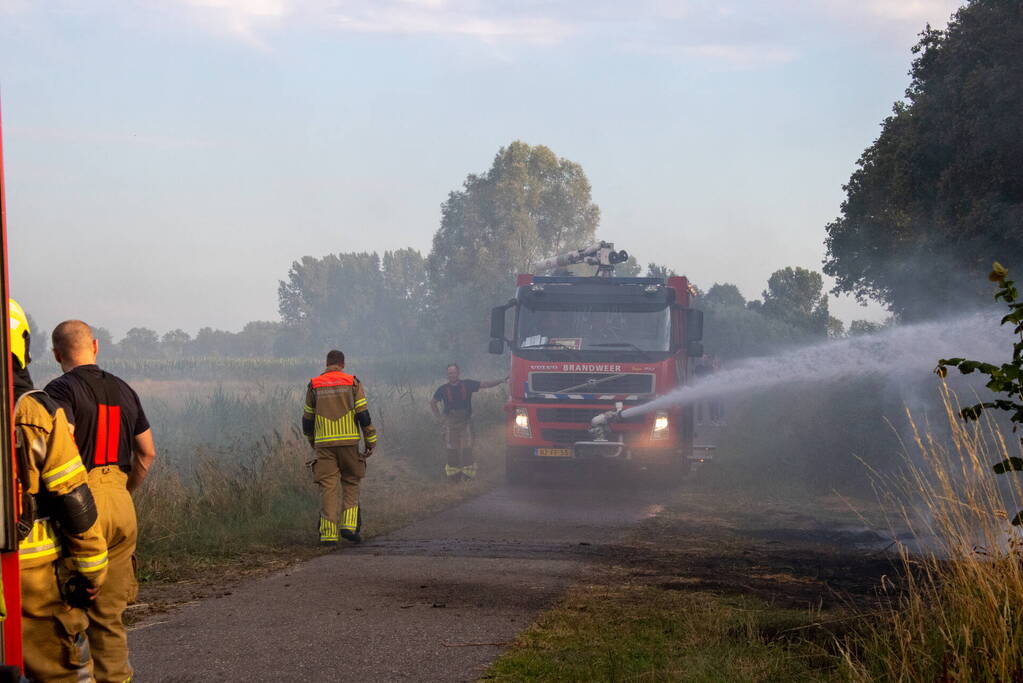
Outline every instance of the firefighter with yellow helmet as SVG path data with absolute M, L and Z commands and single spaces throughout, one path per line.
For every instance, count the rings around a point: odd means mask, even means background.
M 377 442 L 376 430 L 372 424 L 363 387 L 357 377 L 344 372 L 345 356 L 340 350 L 332 350 L 327 354 L 325 372 L 310 380 L 307 390 L 302 423 L 304 433 L 316 452 L 312 465 L 315 482 L 321 491 L 321 506 L 319 524 L 319 538 L 322 545 L 336 545 L 341 537 L 354 543 L 360 543 L 361 517 L 359 506 L 359 485 L 366 472 L 366 459 L 372 454 Z M 365 442 L 365 451 L 360 454 L 359 447 L 360 438 Z M 338 503 L 341 497 L 340 525 Z
M 75 681 L 91 679 L 86 633 L 89 621 L 86 612 L 107 575 L 107 546 L 97 521 L 97 512 L 84 467 L 63 410 L 43 392 L 35 391 L 27 367 L 30 361 L 30 329 L 25 311 L 13 300 L 9 302 L 11 348 L 14 378 L 17 479 L 21 493 L 18 530 L 22 601 L 24 665 L 26 676 L 37 681 Z

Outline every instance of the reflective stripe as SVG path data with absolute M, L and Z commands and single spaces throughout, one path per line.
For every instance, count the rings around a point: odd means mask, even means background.
M 339 536 L 336 523 L 335 523 L 320 516 L 319 533 L 320 541 L 339 541 Z
M 322 441 L 329 441 L 347 439 L 358 439 L 360 435 L 354 419 L 354 411 L 349 411 L 347 414 L 335 420 L 328 419 L 320 415 L 316 415 L 315 424 L 315 441 L 318 443 Z
M 80 457 L 75 457 L 69 462 L 52 469 L 47 472 L 43 473 L 42 478 L 44 484 L 48 489 L 69 479 L 80 471 L 84 472 L 85 469 Z
M 105 550 L 103 553 L 96 555 L 83 557 L 75 556 L 72 559 L 75 566 L 81 573 L 89 573 L 99 571 L 108 565 L 108 555 Z
M 368 435 L 365 439 L 368 444 L 372 444 L 376 443 L 377 439 L 377 435 L 375 432 Z
M 461 471 L 466 476 L 470 478 L 475 478 L 477 473 L 477 464 L 473 463 L 473 464 L 463 467 Z
M 312 414 L 316 411 L 310 406 L 305 404 L 304 408 L 304 412 L 307 414 Z
M 59 549 L 56 537 L 47 518 L 36 521 L 28 537 L 19 544 L 19 560 L 30 560 L 52 555 L 57 557 Z
M 355 405 L 356 408 L 361 407 L 367 405 L 367 399 L 363 398 L 356 400 Z
M 450 477 L 458 474 L 461 472 L 461 468 L 449 465 L 445 465 L 445 474 Z
M 24 561 L 51 555 L 55 557 L 58 555 L 58 550 L 54 541 L 52 541 L 44 546 L 32 549 L 26 549 L 19 551 L 19 560 Z
M 358 506 L 357 506 L 344 510 L 343 515 L 343 521 L 341 526 L 342 530 L 355 531 L 358 524 Z

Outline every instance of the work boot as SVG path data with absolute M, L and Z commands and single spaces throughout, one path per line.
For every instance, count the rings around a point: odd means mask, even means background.
M 357 531 L 353 531 L 345 529 L 340 530 L 340 536 L 354 544 L 360 544 L 362 541 L 361 535 Z
M 319 544 L 322 547 L 336 548 L 338 545 L 338 541 L 320 541 Z

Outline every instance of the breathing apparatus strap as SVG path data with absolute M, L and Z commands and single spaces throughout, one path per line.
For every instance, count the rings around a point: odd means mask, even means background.
M 35 496 L 28 493 L 30 487 L 29 470 L 30 445 L 21 428 L 15 427 L 15 438 L 18 491 L 20 503 L 16 533 L 19 544 L 30 535 L 38 515 L 38 504 Z M 15 417 L 22 401 L 28 396 L 34 394 L 47 395 L 42 390 L 29 390 L 16 399 L 14 411 Z

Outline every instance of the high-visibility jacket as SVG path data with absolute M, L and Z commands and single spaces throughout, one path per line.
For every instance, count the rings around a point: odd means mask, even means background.
M 372 424 L 364 391 L 361 383 L 355 376 L 344 373 L 336 366 L 328 366 L 325 372 L 310 381 L 307 390 L 303 418 L 303 431 L 311 440 L 314 446 L 336 446 L 357 444 L 363 437 L 367 446 L 375 445 L 377 439 L 376 430 Z
M 97 588 L 106 577 L 108 562 L 107 545 L 97 521 L 80 533 L 73 533 L 67 524 L 56 526 L 48 515 L 61 509 L 59 498 L 73 492 L 81 486 L 88 486 L 88 476 L 74 441 L 64 411 L 41 392 L 28 395 L 18 402 L 15 414 L 15 425 L 25 457 L 20 459 L 27 467 L 27 492 L 35 497 L 38 505 L 37 517 L 31 530 L 19 545 L 19 560 L 22 567 L 27 568 L 54 563 L 63 552 L 73 568 Z

